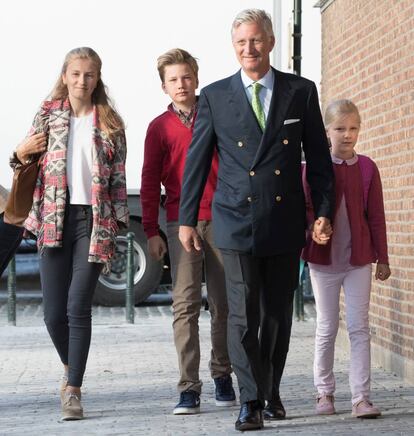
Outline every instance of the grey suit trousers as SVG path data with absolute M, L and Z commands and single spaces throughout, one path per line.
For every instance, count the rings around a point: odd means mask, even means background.
M 230 250 L 221 250 L 223 257 L 226 279 L 229 312 L 228 325 L 228 343 L 230 359 L 239 384 L 241 404 L 248 401 L 259 400 L 264 404 L 264 400 L 268 401 L 279 395 L 279 387 L 289 347 L 292 320 L 293 302 L 294 291 L 298 284 L 299 266 L 299 252 L 265 257 L 258 257 Z

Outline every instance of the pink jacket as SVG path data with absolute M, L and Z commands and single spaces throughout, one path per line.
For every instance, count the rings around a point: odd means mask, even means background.
M 335 217 L 343 194 L 345 198 L 351 231 L 351 253 L 350 264 L 356 266 L 361 266 L 375 262 L 388 264 L 388 256 L 384 207 L 381 182 L 377 165 L 372 161 L 372 177 L 363 177 L 358 163 L 351 165 L 334 163 L 336 202 Z M 331 248 L 330 242 L 326 245 L 318 245 L 309 236 L 307 243 L 302 252 L 302 257 L 305 261 L 328 266 L 331 262 L 330 252 Z M 313 213 L 310 190 L 305 177 L 306 167 L 303 177 L 307 210 L 308 223 L 313 223 L 315 218 Z M 365 207 L 364 190 L 367 194 Z M 335 232 L 335 218 L 332 225 Z M 366 160 L 370 158 L 362 157 Z
M 33 206 L 24 225 L 27 230 L 36 236 L 39 250 L 45 247 L 61 247 L 62 243 L 66 200 L 67 179 L 66 174 L 66 157 L 71 108 L 68 100 L 54 100 L 44 102 L 36 115 L 30 133 L 43 131 L 48 132 L 48 145 L 47 150 L 42 159 L 33 198 Z M 119 227 L 128 227 L 129 217 L 127 198 L 125 172 L 126 146 L 125 136 L 122 131 L 113 142 L 100 128 L 98 114 L 94 107 L 93 138 L 93 163 L 92 204 L 93 224 L 88 262 L 107 263 L 114 254 L 115 246 L 115 238 Z

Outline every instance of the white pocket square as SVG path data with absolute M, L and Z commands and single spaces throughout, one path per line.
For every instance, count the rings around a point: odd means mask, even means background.
M 286 125 L 296 123 L 300 121 L 300 119 L 287 119 L 284 121 L 284 125 Z

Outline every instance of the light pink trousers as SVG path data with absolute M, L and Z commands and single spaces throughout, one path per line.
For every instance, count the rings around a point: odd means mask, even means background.
M 310 265 L 310 275 L 315 299 L 317 315 L 317 322 L 315 342 L 314 375 L 314 384 L 319 394 L 333 394 L 335 390 L 335 379 L 333 370 L 334 362 L 335 339 L 337 335 L 339 323 L 339 300 L 341 285 L 344 290 L 346 313 L 346 324 L 350 342 L 350 367 L 349 380 L 352 397 L 352 405 L 363 399 L 369 399 L 370 387 L 370 343 L 369 320 L 369 303 L 370 299 L 372 266 L 369 264 L 362 267 L 353 267 L 344 272 L 328 272 L 322 271 Z

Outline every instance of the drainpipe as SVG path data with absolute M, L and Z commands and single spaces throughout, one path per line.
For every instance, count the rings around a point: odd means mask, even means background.
M 293 35 L 293 57 L 292 55 L 293 63 L 293 70 L 296 75 L 301 76 L 301 58 L 302 60 L 301 52 L 301 48 L 302 28 L 301 24 L 302 6 L 302 0 L 294 0 L 293 19 L 294 25 L 293 32 L 292 37 Z
M 301 0 L 294 0 L 293 19 L 293 57 L 292 55 L 293 63 L 293 73 L 299 76 L 301 75 L 301 62 L 302 58 L 301 53 L 301 36 L 302 38 L 301 19 L 302 12 L 301 5 Z M 302 274 L 304 266 L 304 262 L 301 259 L 300 264 L 300 272 L 299 283 L 294 296 L 295 313 L 297 321 L 304 321 L 305 318 L 304 313 L 304 304 L 303 285 Z

